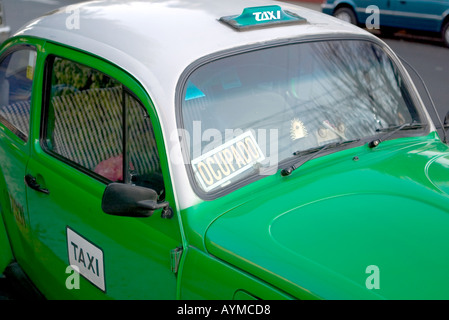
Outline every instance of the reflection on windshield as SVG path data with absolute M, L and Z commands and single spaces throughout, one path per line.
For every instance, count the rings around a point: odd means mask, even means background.
M 186 141 L 197 182 L 204 191 L 216 190 L 256 172 L 260 172 L 260 168 L 274 166 L 279 162 L 292 157 L 294 152 L 316 148 L 330 143 L 374 137 L 380 129 L 405 123 L 422 122 L 395 66 L 388 56 L 378 45 L 365 41 L 325 41 L 281 46 L 235 55 L 205 64 L 192 73 L 187 83 L 182 108 L 183 125 L 187 133 Z M 245 139 L 263 153 L 263 157 L 252 157 L 248 145 L 244 147 Z

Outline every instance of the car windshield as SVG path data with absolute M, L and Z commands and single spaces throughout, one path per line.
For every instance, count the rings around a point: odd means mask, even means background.
M 194 70 L 187 80 L 182 100 L 181 111 L 188 161 L 198 186 L 205 192 L 215 192 L 255 174 L 262 174 L 265 168 L 278 168 L 279 163 L 287 161 L 302 151 L 312 150 L 331 143 L 366 139 L 384 134 L 390 127 L 422 122 L 396 66 L 381 47 L 369 41 L 326 41 L 286 45 L 237 54 L 207 63 Z

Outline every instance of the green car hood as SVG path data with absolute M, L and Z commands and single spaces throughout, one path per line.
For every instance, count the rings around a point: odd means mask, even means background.
M 449 299 L 449 157 L 446 146 L 436 142 L 410 146 L 391 144 L 373 151 L 346 151 L 311 161 L 296 171 L 289 177 L 273 176 L 257 181 L 264 191 L 251 190 L 252 198 L 217 218 L 209 227 L 206 234 L 206 249 L 212 254 L 298 298 L 351 299 Z

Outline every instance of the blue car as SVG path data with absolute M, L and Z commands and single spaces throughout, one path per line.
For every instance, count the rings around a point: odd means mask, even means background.
M 393 28 L 415 30 L 434 32 L 440 35 L 445 45 L 449 47 L 449 0 L 326 0 L 322 6 L 322 11 L 346 21 L 363 26 L 373 11 L 367 10 L 367 7 L 375 5 L 379 10 L 379 24 L 382 31 L 388 31 Z

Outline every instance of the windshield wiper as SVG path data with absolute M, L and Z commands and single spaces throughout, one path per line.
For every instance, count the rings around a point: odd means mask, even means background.
M 393 135 L 399 131 L 404 130 L 411 130 L 420 129 L 426 126 L 426 124 L 420 123 L 404 123 L 406 124 L 390 126 L 389 127 L 377 129 L 376 131 L 381 132 L 388 132 L 387 134 L 380 137 L 370 142 L 369 142 L 368 146 L 371 148 L 377 147 L 380 143 L 386 140 Z
M 360 139 L 356 139 L 352 140 L 349 140 L 332 143 L 327 144 L 316 148 L 309 149 L 302 151 L 297 151 L 292 154 L 296 156 L 301 156 L 309 154 L 311 154 L 311 156 L 289 167 L 282 170 L 281 173 L 282 176 L 289 176 L 293 171 L 297 169 L 302 165 L 318 156 L 324 152 L 326 150 L 333 148 L 335 148 L 352 143 L 360 141 Z

